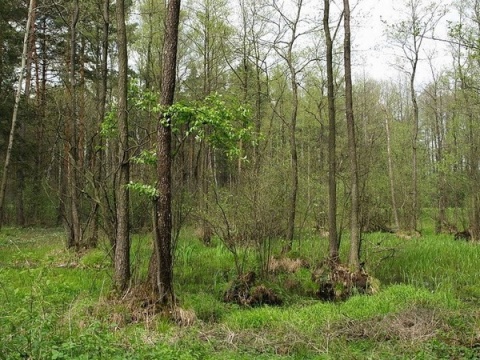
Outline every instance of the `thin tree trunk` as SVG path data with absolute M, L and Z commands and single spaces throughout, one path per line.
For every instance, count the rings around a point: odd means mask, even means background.
M 30 96 L 32 77 L 32 66 L 34 61 L 35 47 L 35 32 L 36 6 L 36 0 L 33 0 L 31 19 L 29 33 L 28 47 L 27 54 L 25 74 L 25 89 L 24 96 L 29 109 L 31 105 Z M 16 201 L 17 201 L 16 208 L 16 224 L 21 227 L 25 226 L 25 206 L 24 202 L 25 180 L 25 158 L 23 154 L 19 158 L 19 165 L 17 166 L 16 183 L 17 188 Z M 26 129 L 25 122 L 20 122 L 18 125 L 18 132 L 23 140 L 26 138 Z M 35 117 L 37 116 L 37 112 L 35 111 Z M 32 218 L 35 222 L 35 217 Z
M 328 190 L 329 198 L 328 219 L 329 241 L 329 257 L 331 261 L 338 262 L 339 258 L 339 241 L 337 231 L 337 206 L 336 183 L 336 122 L 335 99 L 334 86 L 333 63 L 333 41 L 330 30 L 330 23 L 329 19 L 330 11 L 330 0 L 324 0 L 324 11 L 323 24 L 326 41 L 327 80 L 328 104 L 328 127 L 329 131 L 328 140 Z
M 438 90 L 438 80 L 435 76 L 434 70 L 431 63 L 430 64 L 434 81 L 433 85 L 434 87 L 434 91 L 432 99 L 434 103 L 434 117 L 435 121 L 433 125 L 434 141 L 434 153 L 432 154 L 434 166 L 436 168 L 437 180 L 437 190 L 438 212 L 435 230 L 436 234 L 442 233 L 444 224 L 446 223 L 446 207 L 445 184 L 446 180 L 443 165 L 444 130 L 444 126 L 441 113 L 440 112 Z M 441 103 L 441 96 L 440 101 Z
M 14 108 L 12 116 L 12 121 L 8 144 L 0 187 L 0 230 L 3 224 L 4 212 L 4 205 L 6 190 L 8 174 L 11 160 L 11 156 L 15 138 L 15 132 L 17 123 L 18 111 L 21 96 L 23 85 L 23 80 L 26 64 L 29 39 L 29 32 L 34 12 L 34 0 L 30 0 L 27 21 L 24 38 L 22 56 L 19 79 L 18 80 L 18 86 L 15 98 Z
M 360 241 L 361 239 L 359 221 L 359 201 L 358 176 L 357 155 L 355 133 L 355 126 L 353 108 L 352 79 L 351 72 L 351 44 L 350 39 L 351 35 L 350 24 L 350 9 L 349 0 L 344 0 L 344 62 L 345 72 L 346 112 L 348 139 L 348 143 L 350 163 L 351 189 L 351 222 L 350 226 L 351 232 L 350 236 L 351 238 L 349 260 L 349 266 L 354 270 L 360 269 Z
M 102 76 L 100 100 L 99 129 L 104 119 L 106 110 L 108 86 L 108 53 L 109 45 L 110 23 L 110 0 L 104 0 L 103 5 L 103 22 L 102 57 L 102 64 L 101 66 Z M 100 194 L 98 199 L 102 202 L 101 209 L 101 214 L 103 218 L 105 228 L 112 247 L 112 252 L 115 243 L 114 235 L 115 231 L 110 220 L 107 201 L 103 191 L 101 191 L 101 185 L 105 178 L 106 168 L 106 157 L 105 142 L 102 136 L 99 140 L 100 147 L 98 159 L 96 179 L 97 179 L 97 188 Z
M 298 189 L 298 159 L 296 137 L 296 128 L 298 108 L 298 88 L 295 69 L 293 68 L 293 64 L 290 64 L 291 82 L 293 92 L 292 97 L 292 111 L 290 121 L 290 133 L 289 137 L 290 141 L 290 156 L 291 160 L 290 189 L 289 212 L 287 231 L 286 237 L 288 242 L 288 248 L 292 249 L 295 232 L 295 225 Z
M 69 238 L 68 247 L 79 247 L 82 238 L 79 208 L 78 167 L 78 126 L 76 76 L 75 78 L 76 64 L 76 43 L 77 33 L 76 29 L 79 17 L 79 0 L 75 0 L 73 9 L 72 20 L 70 27 L 70 53 L 69 58 L 70 62 L 69 77 L 70 86 L 71 116 L 70 120 L 71 122 L 72 130 L 68 137 L 69 145 L 68 149 L 67 172 L 67 190 L 70 208 L 65 209 L 70 212 L 70 225 L 73 238 Z
M 117 24 L 118 67 L 119 71 L 118 78 L 118 116 L 119 138 L 118 161 L 119 167 L 118 178 L 116 186 L 116 233 L 115 256 L 115 286 L 119 292 L 125 291 L 128 286 L 130 278 L 130 251 L 129 206 L 129 190 L 127 186 L 130 179 L 128 128 L 127 97 L 127 89 L 128 81 L 127 77 L 128 67 L 127 42 L 125 14 L 125 7 L 124 0 L 117 0 L 117 12 L 116 16 Z
M 414 86 L 416 69 L 416 61 L 413 67 L 413 69 L 410 80 L 410 87 L 412 104 L 413 108 L 412 151 L 412 206 L 411 223 L 410 227 L 412 232 L 417 230 L 418 216 L 418 182 L 417 178 L 418 176 L 417 153 L 418 136 L 419 126 L 419 111 L 416 94 Z
M 35 46 L 36 87 L 36 102 L 37 134 L 35 141 L 35 146 L 38 150 L 44 148 L 46 141 L 45 131 L 46 125 L 43 119 L 45 120 L 47 103 L 46 101 L 47 85 L 47 71 L 50 67 L 47 51 L 48 36 L 46 36 L 47 28 L 47 24 L 46 16 L 41 15 L 39 26 L 35 28 L 38 34 L 35 38 L 39 45 L 38 50 Z M 40 194 L 42 190 L 42 152 L 38 151 L 34 156 L 33 181 L 32 190 L 34 194 Z M 29 205 L 32 209 L 33 218 L 37 218 L 42 209 L 41 204 L 42 200 L 40 196 L 29 200 L 31 202 Z
M 89 247 L 96 247 L 98 243 L 98 236 L 100 216 L 103 215 L 106 229 L 109 223 L 106 208 L 106 202 L 102 195 L 101 184 L 104 178 L 104 163 L 105 155 L 103 138 L 100 134 L 101 125 L 105 118 L 107 98 L 108 74 L 108 52 L 109 44 L 110 10 L 110 0 L 104 0 L 102 8 L 103 25 L 103 29 L 101 45 L 100 66 L 100 78 L 98 94 L 98 115 L 97 126 L 98 126 L 95 143 L 97 147 L 95 151 L 93 171 L 94 171 L 94 199 L 93 201 L 91 237 Z M 107 234 L 113 245 L 114 231 L 107 229 Z
M 299 101 L 297 76 L 297 72 L 294 66 L 294 62 L 293 49 L 295 41 L 298 37 L 297 30 L 301 15 L 302 5 L 302 0 L 301 0 L 295 5 L 297 6 L 295 19 L 289 24 L 292 32 L 291 37 L 288 43 L 288 49 L 285 57 L 288 67 L 290 75 L 292 94 L 292 107 L 290 116 L 289 131 L 290 159 L 291 163 L 289 204 L 287 230 L 286 236 L 287 244 L 287 248 L 283 250 L 288 250 L 292 248 L 295 232 L 295 225 L 298 189 L 298 159 L 296 137 L 296 131 Z

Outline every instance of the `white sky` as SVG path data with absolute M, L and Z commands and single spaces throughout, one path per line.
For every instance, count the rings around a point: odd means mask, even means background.
M 377 79 L 398 78 L 398 70 L 394 67 L 395 59 L 395 49 L 388 46 L 385 34 L 385 24 L 381 21 L 382 19 L 390 23 L 394 23 L 400 20 L 403 0 L 351 0 L 352 14 L 352 30 L 354 53 L 355 72 L 357 76 L 361 76 L 363 72 Z M 435 51 L 435 67 L 439 70 L 443 67 L 451 62 L 445 43 L 437 42 L 429 40 L 424 40 L 423 49 L 429 51 Z M 427 60 L 422 60 L 419 65 L 417 76 L 417 85 L 419 86 L 431 80 L 431 71 Z M 446 38 L 447 28 L 447 19 L 453 20 L 453 15 L 449 14 L 440 21 L 437 27 L 435 34 L 442 38 Z M 422 59 L 426 58 L 425 53 L 422 53 Z

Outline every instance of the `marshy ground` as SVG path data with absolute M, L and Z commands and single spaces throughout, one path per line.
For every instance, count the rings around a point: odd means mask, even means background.
M 283 300 L 277 304 L 252 307 L 225 302 L 224 297 L 237 277 L 231 252 L 214 239 L 209 247 L 194 237 L 194 231 L 183 231 L 176 249 L 175 282 L 179 305 L 173 321 L 136 301 L 134 296 L 119 298 L 111 292 L 111 261 L 106 249 L 102 247 L 77 254 L 64 249 L 63 232 L 56 230 L 6 228 L 0 235 L 0 359 L 333 359 L 480 359 L 480 244 L 455 241 L 451 235 L 426 235 L 406 240 L 392 234 L 378 233 L 365 235 L 363 255 L 368 272 L 378 281 L 378 291 L 370 295 L 354 295 L 345 301 L 323 302 L 316 297 L 317 285 L 312 278 L 313 268 L 325 257 L 327 242 L 314 235 L 306 235 L 293 249 L 290 262 L 277 260 L 276 268 L 256 281 L 256 286 L 263 286 Z M 133 282 L 140 282 L 145 273 L 151 245 L 149 236 L 134 236 L 132 248 Z M 258 271 L 258 257 L 254 249 L 246 248 L 243 255 L 245 271 Z M 275 255 L 276 243 L 271 253 Z

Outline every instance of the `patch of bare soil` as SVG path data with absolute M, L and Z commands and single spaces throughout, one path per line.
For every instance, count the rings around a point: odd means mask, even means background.
M 346 300 L 351 296 L 357 294 L 372 294 L 378 291 L 378 285 L 376 280 L 369 276 L 367 272 L 363 269 L 356 271 L 352 271 L 346 266 L 342 264 L 334 262 L 324 262 L 312 273 L 312 280 L 318 284 L 319 288 L 316 294 L 321 300 L 328 301 Z
M 253 272 L 249 272 L 240 276 L 234 280 L 229 288 L 224 295 L 224 302 L 231 303 L 235 303 L 244 306 L 249 306 L 251 307 L 265 305 L 281 305 L 283 302 L 281 298 L 272 290 L 263 285 L 255 286 L 256 278 L 256 274 Z
M 381 341 L 398 340 L 404 342 L 422 342 L 430 339 L 436 336 L 438 332 L 443 326 L 440 318 L 433 309 L 419 308 L 411 308 L 398 313 L 366 320 L 357 320 L 339 324 L 338 334 L 352 340 L 359 339 L 368 339 L 376 341 Z

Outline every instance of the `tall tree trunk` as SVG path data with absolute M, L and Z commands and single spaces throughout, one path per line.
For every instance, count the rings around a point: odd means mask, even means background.
M 46 143 L 45 131 L 46 127 L 45 121 L 47 104 L 46 98 L 47 90 L 47 71 L 50 67 L 47 51 L 47 20 L 45 15 L 42 15 L 39 22 L 39 25 L 36 29 L 37 34 L 36 39 L 39 44 L 38 50 L 35 46 L 36 88 L 36 103 L 37 135 L 35 139 L 35 148 L 42 149 Z M 42 190 L 42 163 L 43 157 L 41 151 L 37 151 L 34 157 L 33 180 L 32 190 L 34 194 L 40 194 Z M 42 200 L 40 197 L 34 197 L 34 199 L 29 199 L 29 205 L 32 209 L 33 218 L 38 218 L 39 214 L 42 210 L 41 204 Z
M 156 289 L 161 305 L 169 306 L 174 305 L 173 271 L 172 236 L 172 154 L 171 150 L 172 142 L 170 120 L 161 114 L 157 128 L 157 157 L 158 195 L 155 202 L 154 232 L 155 242 L 154 250 L 156 254 L 155 259 L 157 263 L 156 274 L 150 277 L 156 280 Z M 160 105 L 166 107 L 173 104 L 175 92 L 179 20 L 181 0 L 168 0 L 165 26 L 165 37 L 162 56 L 162 73 Z
M 7 149 L 5 159 L 2 176 L 0 187 L 0 230 L 2 226 L 4 218 L 4 205 L 6 192 L 7 180 L 10 166 L 11 158 L 15 137 L 15 130 L 16 130 L 18 110 L 22 92 L 24 72 L 26 65 L 28 48 L 29 38 L 29 33 L 33 19 L 34 9 L 34 0 L 30 0 L 26 26 L 24 38 L 22 55 L 19 79 L 18 80 L 18 86 L 15 98 L 14 108 L 12 116 L 12 120 L 11 127 Z
M 298 25 L 300 21 L 303 1 L 299 0 L 296 4 L 296 12 L 294 20 L 288 20 L 288 26 L 291 31 L 291 36 L 287 43 L 287 47 L 286 54 L 282 55 L 287 63 L 290 77 L 290 84 L 292 92 L 292 97 L 291 99 L 292 105 L 288 127 L 289 132 L 288 137 L 289 138 L 291 170 L 290 177 L 290 189 L 288 209 L 288 219 L 286 237 L 287 245 L 283 250 L 288 250 L 292 248 L 295 232 L 295 226 L 298 190 L 298 160 L 296 134 L 298 110 L 299 104 L 298 86 L 297 75 L 297 70 L 295 69 L 293 49 L 298 36 Z
M 339 241 L 337 231 L 337 206 L 336 183 L 336 119 L 333 65 L 333 39 L 330 30 L 330 23 L 329 19 L 330 11 L 330 0 L 324 0 L 324 7 L 323 26 L 325 34 L 326 42 L 327 81 L 328 113 L 328 127 L 329 131 L 328 136 L 328 191 L 329 196 L 328 219 L 329 241 L 329 257 L 331 261 L 337 262 L 339 259 Z
M 411 97 L 413 109 L 413 118 L 412 141 L 412 205 L 411 222 L 410 227 L 411 231 L 417 231 L 418 215 L 418 182 L 417 178 L 418 176 L 417 153 L 418 142 L 419 120 L 419 111 L 416 94 L 414 86 L 415 81 L 416 67 L 417 62 L 415 61 L 410 79 L 410 85 Z
M 359 222 L 359 200 L 357 156 L 355 132 L 355 126 L 353 108 L 352 80 L 351 67 L 351 49 L 350 10 L 349 0 L 344 0 L 344 53 L 346 112 L 348 140 L 348 144 L 350 163 L 351 189 L 351 213 L 350 234 L 351 240 L 349 258 L 349 266 L 354 270 L 359 270 L 360 266 L 360 242 L 361 238 Z
M 115 286 L 119 292 L 127 289 L 130 278 L 130 240 L 129 217 L 129 190 L 127 186 L 130 179 L 130 165 L 129 152 L 128 129 L 127 97 L 128 77 L 127 79 L 128 67 L 127 41 L 124 0 L 117 0 L 117 12 L 116 16 L 117 24 L 118 70 L 119 68 L 118 80 L 118 116 L 119 138 L 118 159 L 119 169 L 115 192 L 116 196 L 116 228 L 115 261 Z
M 30 96 L 32 77 L 32 66 L 34 62 L 35 46 L 36 37 L 35 36 L 36 4 L 36 0 L 31 0 L 33 1 L 28 44 L 25 75 L 25 89 L 24 96 L 29 109 L 32 104 L 30 100 Z M 16 224 L 21 227 L 25 226 L 25 209 L 24 202 L 25 180 L 25 162 L 26 160 L 22 151 L 22 154 L 19 159 L 19 166 L 17 166 L 16 181 L 17 190 L 16 199 L 17 202 L 16 207 Z M 25 122 L 20 122 L 18 131 L 21 139 L 25 140 L 26 136 L 26 129 Z M 36 111 L 34 116 L 38 116 Z
M 69 241 L 67 245 L 70 248 L 79 246 L 82 239 L 79 206 L 80 199 L 78 183 L 78 126 L 76 76 L 75 77 L 76 67 L 76 55 L 77 25 L 79 17 L 79 0 L 75 0 L 70 27 L 70 52 L 69 56 L 70 64 L 69 75 L 70 107 L 70 121 L 71 131 L 68 138 L 69 145 L 68 147 L 67 174 L 67 190 L 69 207 L 66 209 L 69 213 L 70 225 L 71 229 L 70 233 L 73 237 L 69 237 Z
M 289 136 L 291 168 L 290 181 L 290 188 L 289 211 L 286 237 L 288 242 L 288 248 L 292 249 L 295 232 L 295 225 L 298 189 L 298 160 L 296 136 L 296 129 L 298 109 L 298 86 L 296 76 L 296 72 L 291 61 L 293 61 L 292 53 L 293 43 L 292 41 L 289 51 L 290 62 L 289 67 L 291 79 L 292 93 L 292 107 L 290 119 L 290 132 Z
M 97 130 L 94 141 L 95 154 L 93 160 L 93 184 L 94 198 L 92 202 L 92 212 L 91 235 L 89 243 L 89 247 L 96 247 L 98 243 L 100 216 L 104 216 L 104 223 L 107 235 L 113 247 L 114 241 L 114 235 L 115 231 L 109 227 L 110 222 L 106 210 L 106 201 L 101 190 L 102 184 L 104 177 L 104 165 L 105 155 L 103 138 L 100 133 L 101 126 L 105 117 L 107 100 L 108 72 L 108 58 L 110 18 L 110 0 L 103 0 L 101 7 L 103 22 L 103 28 L 101 42 L 97 51 L 100 60 L 98 65 L 100 69 L 99 80 L 97 87 L 98 109 Z

